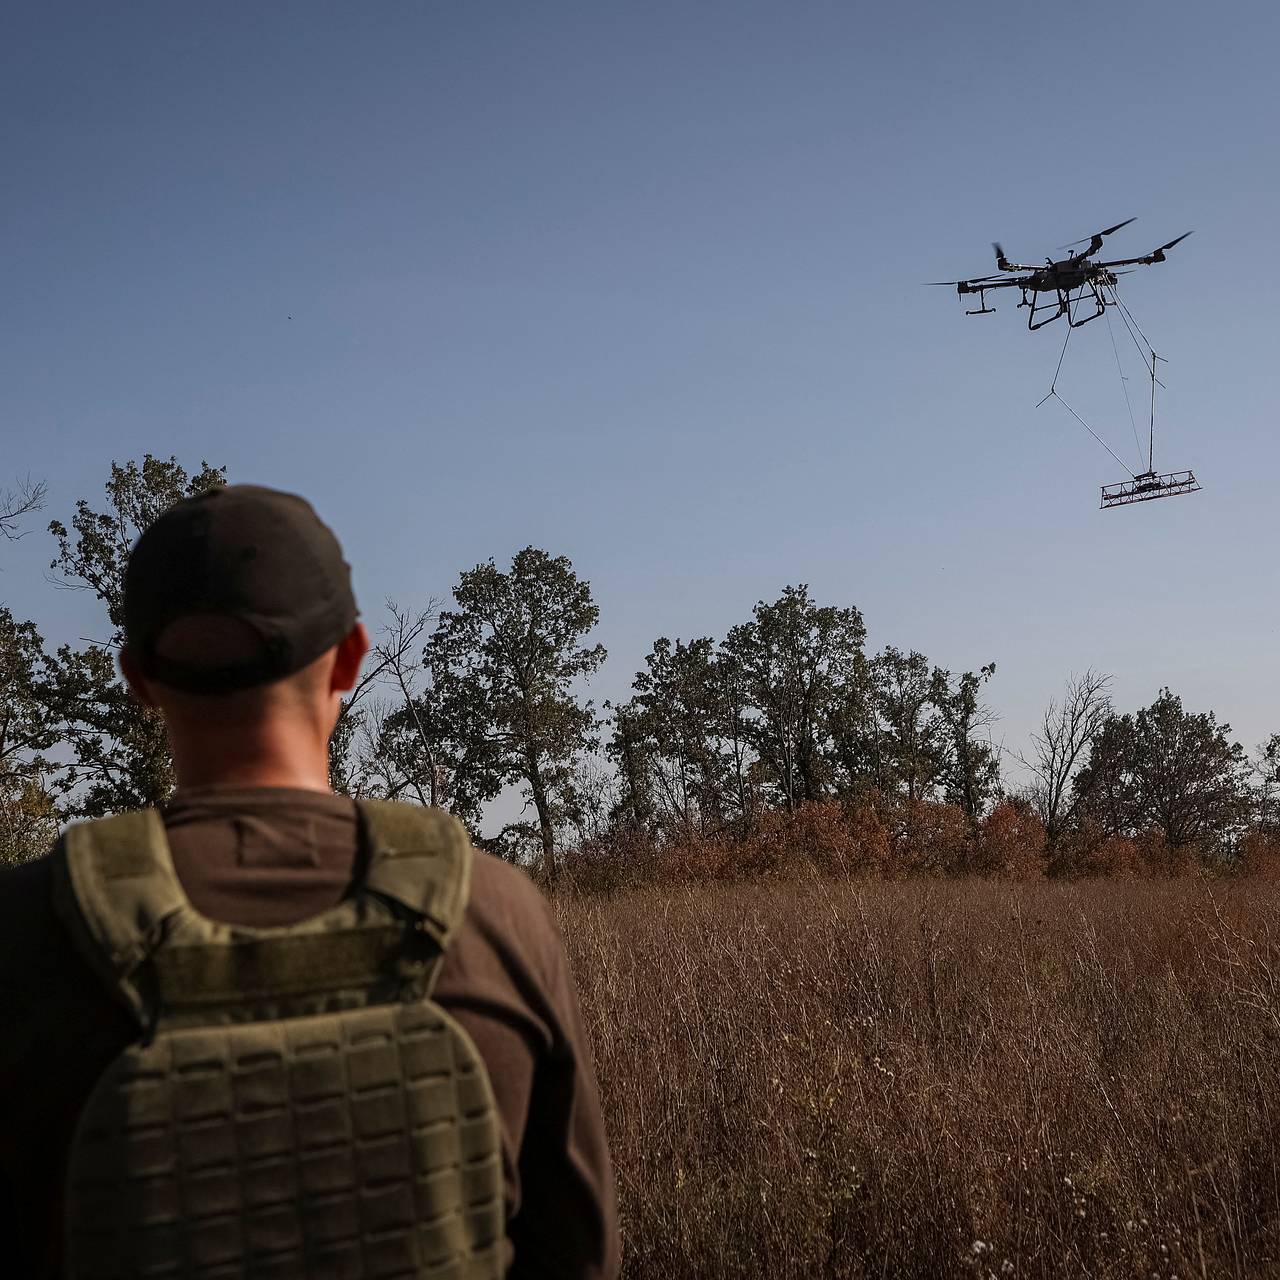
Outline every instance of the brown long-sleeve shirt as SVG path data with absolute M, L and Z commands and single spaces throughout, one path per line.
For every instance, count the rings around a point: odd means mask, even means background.
M 488 1069 L 501 1121 L 508 1230 L 514 1256 L 510 1277 L 613 1278 L 618 1268 L 618 1242 L 612 1174 L 590 1057 L 562 944 L 544 900 L 523 872 L 489 855 L 475 853 L 468 911 L 442 966 L 433 997 L 470 1033 Z M 134 1035 L 129 1018 L 79 956 L 52 910 L 50 860 L 43 859 L 0 875 L 0 1251 L 5 1273 L 36 1280 L 58 1276 L 62 1178 L 76 1119 L 99 1073 Z M 255 926 L 287 925 L 327 909 L 344 894 L 361 851 L 355 805 L 344 797 L 300 790 L 204 788 L 179 792 L 163 814 L 175 866 L 193 906 L 207 918 Z

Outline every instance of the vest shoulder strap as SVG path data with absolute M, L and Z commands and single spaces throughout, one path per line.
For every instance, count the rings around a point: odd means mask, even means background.
M 145 1027 L 154 1022 L 162 1006 L 168 1015 L 184 1007 L 254 1005 L 284 1015 L 293 1004 L 329 992 L 363 990 L 360 1002 L 384 1000 L 398 982 L 407 981 L 406 992 L 429 987 L 435 968 L 429 957 L 442 954 L 462 922 L 469 893 L 472 850 L 462 824 L 442 812 L 386 802 L 362 801 L 357 804 L 367 851 L 364 876 L 350 897 L 322 914 L 283 928 L 254 928 L 211 921 L 192 908 L 174 869 L 161 816 L 153 809 L 70 826 L 55 852 L 54 906 L 81 950 L 111 990 L 122 997 Z
M 455 817 L 440 810 L 386 801 L 362 800 L 357 802 L 369 847 L 369 863 L 363 887 L 395 900 L 408 910 L 420 914 L 442 948 L 447 947 L 462 922 L 470 892 L 472 849 L 465 829 Z
M 160 815 L 152 809 L 73 825 L 65 831 L 55 851 L 53 886 L 55 912 L 72 934 L 82 954 L 113 990 L 118 990 L 121 977 L 134 972 L 162 937 L 165 922 L 187 903 L 172 867 Z

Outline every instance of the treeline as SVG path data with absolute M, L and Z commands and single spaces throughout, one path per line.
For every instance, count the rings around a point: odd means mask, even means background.
M 365 675 L 344 708 L 331 748 L 333 784 L 344 792 L 442 805 L 478 830 L 494 802 L 521 795 L 522 816 L 482 843 L 553 878 L 568 869 L 578 881 L 606 884 L 659 875 L 732 876 L 778 870 L 800 858 L 841 873 L 1054 875 L 1263 870 L 1280 861 L 1279 734 L 1250 757 L 1211 713 L 1188 712 L 1169 690 L 1135 714 L 1119 714 L 1110 703 L 1107 677 L 1090 672 L 1070 680 L 1005 782 L 983 692 L 996 667 L 958 673 L 891 646 L 869 654 L 860 611 L 817 603 L 804 585 L 788 587 L 719 639 L 655 640 L 626 701 L 597 708 L 585 691 L 607 655 L 591 638 L 599 617 L 589 586 L 566 559 L 529 546 L 502 568 L 490 561 L 461 573 L 448 601 L 388 606 Z M 50 650 L 36 627 L 0 605 L 0 858 L 12 863 L 44 851 L 61 821 L 163 802 L 174 782 L 161 724 L 131 701 L 115 670 L 124 564 L 137 535 L 174 501 L 225 482 L 225 470 L 204 465 L 196 471 L 152 456 L 112 467 L 101 507 L 81 499 L 67 522 L 52 520 L 52 582 L 93 592 L 104 609 L 102 635 Z M 0 499 L 0 535 L 16 537 L 46 501 L 42 487 L 26 487 Z

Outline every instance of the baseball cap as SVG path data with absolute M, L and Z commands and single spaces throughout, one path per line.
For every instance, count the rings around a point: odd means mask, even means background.
M 355 624 L 358 612 L 351 584 L 351 574 L 337 539 L 303 497 L 256 485 L 240 484 L 217 488 L 175 504 L 142 533 L 129 558 L 124 577 L 123 611 L 126 642 L 144 675 L 170 687 L 195 694 L 228 693 L 281 679 L 303 668 L 341 640 Z M 167 628 L 182 619 L 231 618 L 245 626 L 256 640 L 252 655 L 224 666 L 184 662 L 157 650 Z

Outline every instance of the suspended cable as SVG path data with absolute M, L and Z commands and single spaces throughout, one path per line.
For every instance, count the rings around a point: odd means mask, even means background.
M 1110 455 L 1131 475 L 1135 474 L 1128 465 L 1075 411 L 1054 389 L 1049 394 L 1045 399 L 1056 398 L 1067 410 Z
M 1136 447 L 1140 456 L 1142 451 L 1127 385 L 1128 380 L 1124 374 L 1116 343 L 1109 313 L 1104 311 L 1106 322 L 1127 408 Z
M 1146 336 L 1138 325 L 1129 308 L 1119 296 L 1116 288 L 1112 284 L 1111 289 L 1113 302 L 1121 314 L 1122 319 L 1146 367 L 1148 363 L 1148 356 L 1151 356 L 1150 367 L 1154 379 L 1155 361 L 1158 357 Z
M 1069 324 L 1052 381 L 1050 391 L 1036 406 L 1038 408 L 1056 393 L 1056 380 L 1060 373 L 1069 341 L 1073 330 Z
M 1126 316 L 1141 337 L 1148 350 L 1153 350 L 1149 341 L 1137 323 L 1131 312 L 1125 303 L 1119 296 L 1118 291 L 1113 284 L 1112 293 L 1114 298 L 1121 310 L 1123 316 Z

